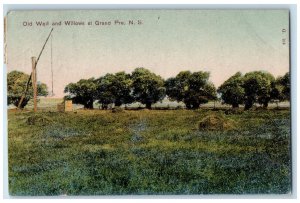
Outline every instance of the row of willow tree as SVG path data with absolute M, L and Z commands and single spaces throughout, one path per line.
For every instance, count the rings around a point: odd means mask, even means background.
M 228 79 L 217 89 L 209 80 L 209 73 L 200 71 L 192 73 L 189 71 L 182 71 L 175 77 L 170 78 L 166 80 L 144 68 L 137 68 L 130 74 L 120 72 L 113 74 L 108 74 L 97 79 L 92 78 L 88 79 L 83 79 L 75 83 L 68 84 L 65 88 L 66 98 L 72 99 L 74 103 L 82 104 L 86 108 L 90 109 L 93 108 L 93 103 L 97 100 L 105 110 L 111 103 L 117 106 L 138 102 L 145 104 L 147 108 L 151 108 L 152 104 L 162 100 L 167 96 L 171 100 L 185 103 L 187 109 L 195 109 L 200 107 L 200 105 L 206 103 L 211 100 L 221 100 L 223 103 L 231 105 L 235 108 L 242 104 L 247 109 L 251 108 L 255 102 L 267 107 L 270 102 L 275 101 L 277 102 L 290 100 L 290 78 L 289 73 L 275 79 L 270 73 L 261 71 L 254 71 L 243 75 L 239 72 L 235 74 Z M 24 91 L 29 77 L 29 75 L 19 71 L 13 71 L 8 74 L 7 80 L 8 92 L 8 104 L 13 104 L 17 106 Z M 46 83 L 38 83 L 38 96 L 48 96 Z M 30 82 L 28 91 L 20 108 L 24 108 L 33 95 L 32 87 Z
M 114 104 L 117 107 L 126 104 L 137 102 L 144 104 L 149 110 L 152 104 L 162 100 L 167 96 L 169 100 L 185 103 L 187 109 L 195 109 L 199 108 L 201 104 L 207 103 L 209 101 L 215 101 L 220 99 L 223 103 L 231 105 L 236 108 L 243 104 L 246 110 L 251 108 L 256 103 L 260 103 L 263 107 L 267 107 L 270 102 L 275 101 L 284 101 L 290 99 L 290 78 L 289 73 L 275 79 L 273 75 L 267 72 L 261 71 L 254 71 L 243 75 L 239 72 L 229 78 L 217 89 L 209 80 L 209 72 L 197 72 L 183 71 L 178 73 L 176 77 L 172 77 L 166 80 L 145 68 L 136 68 L 131 74 L 120 72 L 113 74 L 107 74 L 97 79 L 93 78 L 80 80 L 76 83 L 71 83 L 66 86 L 64 92 L 67 93 L 66 99 L 72 99 L 74 103 L 81 104 L 88 109 L 92 109 L 95 101 L 99 102 L 103 109 L 107 109 L 110 104 Z

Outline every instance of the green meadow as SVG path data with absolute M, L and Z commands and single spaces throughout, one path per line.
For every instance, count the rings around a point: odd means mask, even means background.
M 36 113 L 26 110 L 8 110 L 9 178 L 9 191 L 11 195 L 139 195 L 214 194 L 285 194 L 291 192 L 290 121 L 290 110 L 256 110 L 241 112 L 233 114 L 226 114 L 224 110 L 211 110 L 207 109 L 191 110 L 179 110 L 125 110 L 114 113 L 109 110 L 77 110 L 73 112 L 60 113 L 50 110 Z M 234 125 L 227 129 L 206 129 L 199 127 L 199 122 L 209 115 L 215 115 L 231 121 Z

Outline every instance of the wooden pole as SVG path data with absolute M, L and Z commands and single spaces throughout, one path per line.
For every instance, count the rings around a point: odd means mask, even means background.
M 32 58 L 32 80 L 33 90 L 34 108 L 34 112 L 37 112 L 37 81 L 36 66 L 36 57 L 32 57 L 31 60 Z
M 52 84 L 52 89 L 51 96 L 54 96 L 53 87 L 53 56 L 52 45 L 52 41 L 53 35 L 51 35 L 51 76 L 52 82 L 51 86 Z
M 31 73 L 26 85 L 25 91 L 22 95 L 18 105 L 19 110 L 21 107 L 21 105 L 23 101 L 27 94 L 29 86 L 30 80 L 32 80 L 32 77 L 33 73 Z M 41 56 L 46 44 L 47 44 L 49 38 L 53 30 L 53 28 L 52 28 L 44 44 L 40 53 L 38 57 L 35 61 L 35 69 L 36 67 L 38 62 Z

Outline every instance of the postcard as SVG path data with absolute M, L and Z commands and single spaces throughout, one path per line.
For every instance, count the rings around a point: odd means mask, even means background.
M 7 66 L 8 164 L 9 195 L 14 196 L 29 196 L 162 195 L 250 194 L 292 194 L 290 83 L 290 48 L 289 9 L 269 10 L 197 10 L 52 10 L 10 11 L 5 18 L 5 59 Z

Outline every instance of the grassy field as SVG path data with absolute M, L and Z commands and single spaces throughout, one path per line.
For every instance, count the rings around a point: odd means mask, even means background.
M 226 115 L 221 111 L 197 110 L 193 111 L 183 110 L 153 110 L 127 111 L 116 113 L 109 111 L 96 110 L 92 111 L 79 110 L 70 113 L 46 112 L 35 113 L 27 111 L 8 110 L 9 172 L 9 190 L 11 195 L 100 195 L 147 194 L 250 194 L 287 193 L 291 192 L 290 133 L 290 116 L 288 110 L 251 111 L 240 114 Z M 198 124 L 206 115 L 219 115 L 234 121 L 235 125 L 234 129 L 207 131 L 198 129 Z

